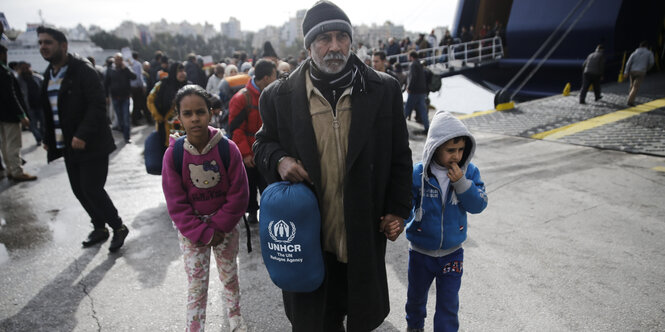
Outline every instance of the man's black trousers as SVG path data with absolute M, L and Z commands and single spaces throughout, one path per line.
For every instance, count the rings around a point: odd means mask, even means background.
M 74 194 L 88 214 L 95 229 L 105 228 L 105 224 L 108 224 L 112 229 L 116 229 L 122 226 L 122 222 L 118 215 L 117 210 L 104 188 L 107 177 L 109 160 L 108 155 L 82 161 L 72 161 L 65 152 L 65 164 L 72 190 Z

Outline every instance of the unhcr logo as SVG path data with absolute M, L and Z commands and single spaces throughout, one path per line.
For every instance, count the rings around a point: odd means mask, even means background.
M 269 223 L 268 228 L 269 234 L 273 241 L 280 243 L 290 243 L 294 238 L 296 234 L 296 228 L 293 222 L 288 223 L 282 220 L 277 221 L 279 222 L 272 221 Z

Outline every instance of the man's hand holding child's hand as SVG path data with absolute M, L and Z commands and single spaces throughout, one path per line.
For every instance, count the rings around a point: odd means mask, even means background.
M 384 233 L 387 238 L 392 241 L 395 241 L 402 232 L 404 228 L 404 222 L 403 218 L 397 216 L 392 214 L 388 214 L 381 217 L 380 227 L 379 231 Z

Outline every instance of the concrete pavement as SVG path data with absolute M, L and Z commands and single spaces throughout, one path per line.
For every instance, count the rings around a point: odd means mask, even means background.
M 537 109 L 526 102 L 513 111 L 465 119 L 479 142 L 475 159 L 488 190 L 489 206 L 482 214 L 469 216 L 469 238 L 465 245 L 465 274 L 462 281 L 460 317 L 462 331 L 484 331 L 488 330 L 589 331 L 665 331 L 665 205 L 665 171 L 665 159 L 654 153 L 629 153 L 532 138 L 498 129 L 527 121 L 526 116 Z M 140 127 L 132 129 L 133 144 L 121 144 L 111 158 L 107 189 L 131 231 L 124 247 L 116 254 L 108 254 L 108 242 L 97 248 L 81 249 L 80 244 L 90 230 L 88 218 L 72 194 L 62 160 L 46 165 L 44 151 L 33 146 L 34 139 L 25 131 L 23 136 L 26 170 L 39 176 L 36 182 L 16 184 L 0 180 L 0 331 L 183 331 L 186 281 L 176 235 L 167 215 L 159 177 L 147 175 L 142 162 L 142 143 L 152 128 Z M 241 227 L 241 252 L 239 256 L 242 312 L 252 331 L 290 331 L 290 326 L 283 313 L 280 291 L 271 283 L 260 256 L 257 232 L 253 235 L 254 252 L 247 254 Z M 392 311 L 378 331 L 405 331 L 404 308 L 406 295 L 408 244 L 402 235 L 395 243 L 389 243 L 386 257 Z M 583 112 L 576 107 L 577 97 L 568 97 L 562 105 L 540 108 L 542 123 L 529 124 L 535 134 L 571 123 L 566 121 L 555 122 L 557 112 L 576 114 L 604 107 L 591 102 Z M 220 294 L 220 282 L 211 277 L 207 327 L 209 331 L 228 331 Z M 411 145 L 415 161 L 419 161 L 424 137 L 412 136 Z M 431 289 L 426 330 L 431 331 L 434 293 Z M 411 131 L 419 127 L 412 121 L 407 122 Z M 613 100 L 608 89 L 603 100 Z M 117 142 L 122 142 L 121 134 L 114 132 Z

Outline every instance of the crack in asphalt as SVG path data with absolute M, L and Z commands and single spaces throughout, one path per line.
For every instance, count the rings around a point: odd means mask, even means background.
M 506 186 L 516 183 L 516 181 L 512 181 L 512 180 L 499 185 L 491 187 L 492 189 L 486 191 L 488 195 L 494 193 L 499 190 Z
M 82 288 L 82 290 L 86 297 L 89 299 L 90 303 L 90 309 L 92 313 L 92 317 L 96 323 L 97 325 L 97 331 L 100 332 L 102 331 L 102 327 L 96 312 L 94 301 L 94 298 L 89 294 L 88 289 L 88 285 L 83 282 L 83 280 L 82 280 L 78 283 Z M 79 276 L 83 273 L 82 272 L 78 265 L 78 259 L 76 259 L 75 262 L 75 267 L 79 275 Z
M 547 220 L 542 223 L 546 224 L 557 219 L 564 219 L 571 216 L 575 215 L 579 213 L 588 211 L 596 208 L 602 205 L 603 204 L 599 204 L 581 210 L 575 211 L 569 214 L 558 216 Z

